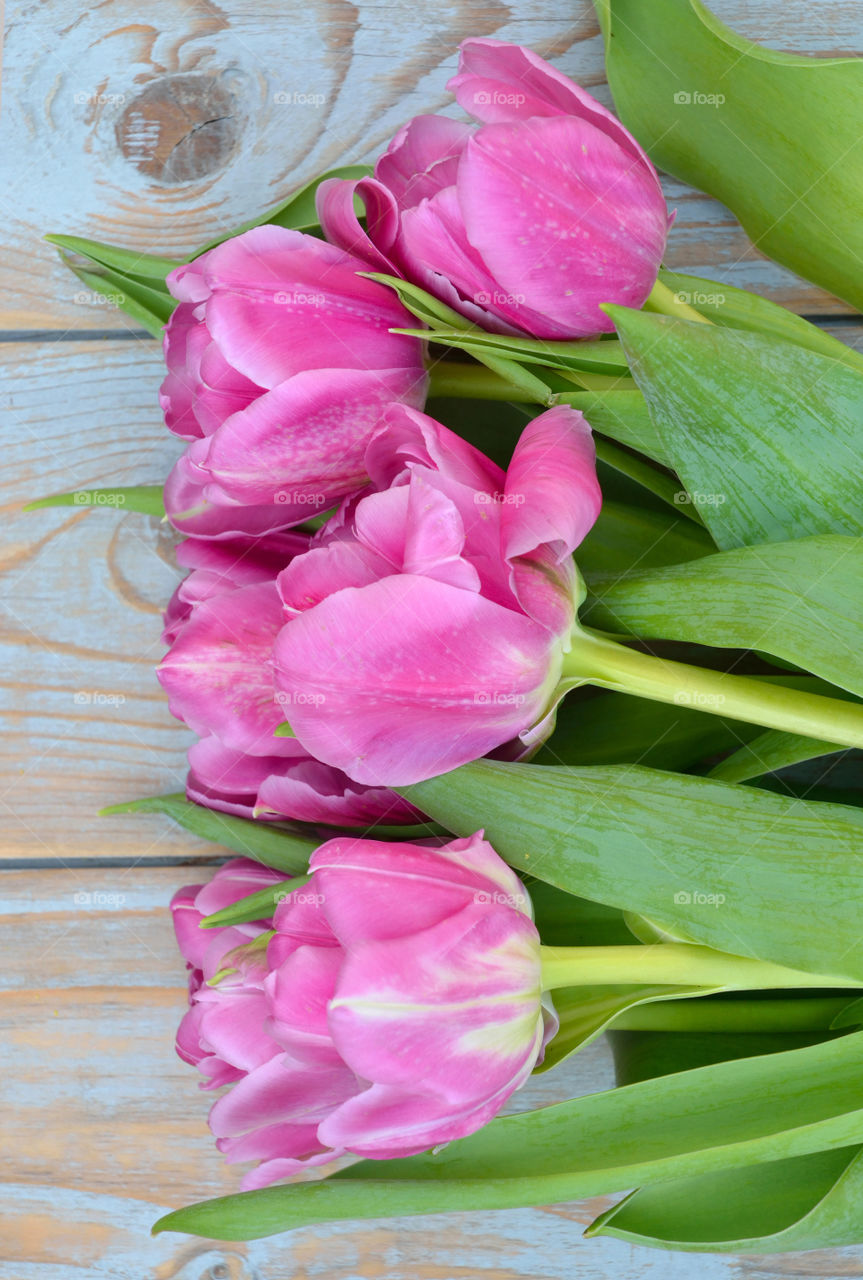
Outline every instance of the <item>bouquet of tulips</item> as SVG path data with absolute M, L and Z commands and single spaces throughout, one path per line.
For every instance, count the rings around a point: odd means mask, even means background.
M 163 488 L 124 489 L 124 508 L 166 517 L 180 536 L 176 558 L 188 572 L 167 606 L 160 679 L 173 713 L 194 732 L 186 794 L 135 800 L 116 809 L 158 811 L 241 855 L 173 899 L 174 925 L 191 984 L 176 1049 L 220 1094 L 209 1115 L 220 1152 L 246 1167 L 239 1193 L 170 1213 L 156 1228 L 245 1240 L 315 1221 L 529 1205 L 632 1190 L 589 1229 L 669 1248 L 764 1251 L 863 1241 L 863 951 L 857 907 L 863 875 L 863 704 L 863 358 L 828 334 L 756 295 L 662 269 L 672 220 L 650 157 L 617 117 L 530 50 L 488 39 L 465 40 L 451 90 L 473 123 L 427 114 L 402 127 L 371 171 L 355 166 L 324 175 L 257 222 L 177 262 L 65 236 L 52 237 L 85 282 L 111 287 L 133 318 L 163 340 L 167 372 L 159 395 L 168 429 L 187 443 Z M 534 1071 L 550 1069 L 610 1028 L 619 1087 L 537 1110 L 518 1109 L 516 1092 Z M 631 105 L 638 68 L 622 64 L 611 85 Z M 601 6 L 606 37 L 615 33 L 615 3 Z

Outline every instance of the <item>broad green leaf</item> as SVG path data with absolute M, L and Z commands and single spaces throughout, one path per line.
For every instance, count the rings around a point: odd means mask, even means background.
M 680 1072 L 724 1062 L 807 1047 L 833 1039 L 839 1034 L 829 1029 L 827 1012 L 839 1003 L 829 997 L 818 1001 L 822 1006 L 820 1026 L 804 1029 L 765 1029 L 757 1025 L 758 1011 L 762 1004 L 776 1006 L 781 1002 L 755 999 L 734 1001 L 738 1006 L 749 1005 L 748 1026 L 741 1030 L 707 1031 L 680 1028 L 672 1032 L 661 1030 L 640 1031 L 611 1029 L 608 1040 L 613 1052 L 617 1087 L 621 1087 Z M 689 1002 L 698 1014 L 700 1004 L 720 1008 L 722 999 Z M 793 1006 L 799 1002 L 791 999 L 784 1002 L 789 1008 L 789 1022 L 795 1019 Z M 662 1006 L 650 1006 L 650 1012 L 659 1019 L 664 1011 Z M 632 1017 L 644 1016 L 644 1010 L 636 1010 Z
M 850 1146 L 747 1167 L 730 1169 L 638 1190 L 595 1220 L 584 1234 L 613 1236 L 635 1244 L 691 1252 L 768 1254 L 839 1247 L 863 1242 L 863 1147 Z
M 575 767 L 501 763 L 483 760 L 401 790 L 428 814 L 463 837 L 483 826 L 490 843 L 513 868 L 578 895 L 648 917 L 661 927 L 721 951 L 770 960 L 813 973 L 863 980 L 863 946 L 857 905 L 863 811 L 844 805 L 799 801 L 752 788 L 628 765 Z
M 239 234 L 265 224 L 272 224 L 309 233 L 320 232 L 315 203 L 316 192 L 322 182 L 333 177 L 351 180 L 369 176 L 373 170 L 367 165 L 346 165 L 329 170 L 308 182 L 277 205 L 262 215 L 243 223 L 208 242 L 189 255 L 187 261 L 191 261 L 210 249 Z
M 658 277 L 682 301 L 718 325 L 760 333 L 783 339 L 842 362 L 863 372 L 863 355 L 825 330 L 783 307 L 757 294 L 719 282 L 661 269 Z
M 577 897 L 543 881 L 525 877 L 524 882 L 531 900 L 536 925 L 544 944 L 555 946 L 587 945 L 601 946 L 639 945 L 626 924 L 622 912 L 604 904 Z
M 799 762 L 834 754 L 837 750 L 836 744 L 774 730 L 768 730 L 751 741 L 711 769 L 710 776 L 728 782 L 740 783 L 752 780 Z
M 143 485 L 131 487 L 81 489 L 37 499 L 25 505 L 21 510 L 30 511 L 46 508 L 69 506 L 93 506 L 125 510 L 161 517 L 165 516 L 162 485 Z
M 716 548 L 703 528 L 670 512 L 662 513 L 628 504 L 604 500 L 598 520 L 578 550 L 579 567 L 588 582 L 594 574 L 606 579 L 610 576 L 620 576 L 630 572 L 679 563 L 711 554 Z
M 110 806 L 100 811 L 102 816 L 132 813 L 163 813 L 194 834 L 276 869 L 299 874 L 307 872 L 309 859 L 320 842 L 267 824 L 229 815 L 189 802 L 182 793 L 143 798 Z
M 110 305 L 126 312 L 152 336 L 160 339 L 165 325 L 176 304 L 168 295 L 139 281 L 108 268 L 100 267 L 94 272 L 75 265 L 67 256 L 61 253 L 61 257 L 65 264 L 93 293 L 97 302 L 104 298 L 104 305 Z
M 605 40 L 607 75 L 618 116 L 646 148 L 656 165 L 729 206 L 760 251 L 863 310 L 863 226 L 858 215 L 863 197 L 860 157 L 860 120 L 863 116 L 863 64 L 859 58 L 816 58 L 777 52 L 748 42 L 720 22 L 699 0 L 594 0 Z
M 646 639 L 668 639 L 726 648 L 760 650 L 772 654 L 853 693 L 863 696 L 863 590 L 863 539 L 824 535 L 790 542 L 779 542 L 737 549 L 611 581 L 593 579 L 591 586 L 595 598 L 586 617 L 591 626 L 617 630 Z
M 129 250 L 78 236 L 52 234 L 44 237 L 47 241 L 62 250 L 75 253 L 125 276 L 136 277 L 148 282 L 150 286 L 166 293 L 165 279 L 168 273 L 180 265 L 181 261 L 133 250 Z
M 580 694 L 567 696 L 559 707 L 554 732 L 533 758 L 533 763 L 553 765 L 599 765 L 632 763 L 660 769 L 683 770 L 708 757 L 737 748 L 741 742 L 760 734 L 758 727 L 704 713 L 685 706 L 674 706 L 624 694 L 604 691 L 587 697 Z
M 720 548 L 787 540 L 825 533 L 856 535 L 863 533 L 863 473 L 858 462 L 863 450 L 863 371 L 775 337 L 620 308 L 609 308 L 638 384 L 676 472 Z
M 387 1161 L 362 1161 L 320 1182 L 270 1188 L 203 1202 L 166 1215 L 153 1227 L 230 1240 L 257 1238 L 314 1222 L 548 1204 L 742 1166 L 843 1147 L 863 1140 L 863 1035 L 857 1034 L 789 1052 L 747 1058 L 683 1072 L 498 1120 L 434 1153 Z

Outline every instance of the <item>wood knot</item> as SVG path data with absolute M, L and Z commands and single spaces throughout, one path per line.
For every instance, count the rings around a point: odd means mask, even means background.
M 117 141 L 123 156 L 149 178 L 167 184 L 181 184 L 205 178 L 225 165 L 235 149 L 239 134 L 236 97 L 223 79 L 203 74 L 178 74 L 161 78 L 151 83 L 127 105 L 116 126 Z

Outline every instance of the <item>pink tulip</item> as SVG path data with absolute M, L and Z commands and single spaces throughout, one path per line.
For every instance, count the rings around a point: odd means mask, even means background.
M 595 522 L 601 502 L 591 431 L 580 412 L 562 406 L 541 414 L 525 428 L 506 474 L 481 453 L 428 416 L 395 405 L 365 453 L 371 485 L 316 536 L 308 553 L 295 557 L 279 577 L 279 590 L 289 619 L 275 642 L 276 682 L 284 698 L 283 709 L 299 742 L 317 757 L 367 786 L 397 786 L 416 782 L 476 759 L 525 733 L 545 715 L 558 680 L 574 620 L 577 577 L 571 554 Z M 225 716 L 233 716 L 227 691 Z
M 220 972 L 224 955 L 247 944 L 271 928 L 271 920 L 205 930 L 199 928 L 203 918 L 286 878 L 284 873 L 243 858 L 235 859 L 220 868 L 208 884 L 188 886 L 178 891 L 172 899 L 171 908 L 176 938 L 188 968 L 190 1008 L 178 1030 L 176 1045 L 179 1056 L 208 1076 L 210 1088 L 240 1080 L 253 1063 L 273 1055 L 271 1043 L 254 1024 L 264 1015 L 259 989 L 254 986 L 255 965 L 245 952 L 241 961 L 249 981 L 243 990 L 239 981 L 231 983 L 233 1003 L 229 1006 L 223 998 L 221 1010 L 211 1016 L 206 984 Z M 201 1024 L 207 1016 L 207 1048 L 202 1045 Z M 251 1022 L 247 1015 L 252 1010 L 256 1016 Z M 249 1037 L 249 1030 L 258 1031 Z
M 274 730 L 285 718 L 288 699 L 275 688 L 271 648 L 285 620 L 275 578 L 293 556 L 310 546 L 308 535 L 288 531 L 257 539 L 246 537 L 215 543 L 191 538 L 178 547 L 178 560 L 193 570 L 178 588 L 166 612 L 165 640 L 171 647 L 157 672 L 169 695 L 171 711 L 201 737 L 189 750 L 188 796 L 204 806 L 245 817 L 285 818 L 317 824 L 364 826 L 375 822 L 408 823 L 420 820 L 417 810 L 393 793 L 355 783 L 337 769 L 319 761 L 295 740 L 274 737 Z
M 399 400 L 421 408 L 427 383 L 421 342 L 389 331 L 417 325 L 389 290 L 358 275 L 368 264 L 314 237 L 267 224 L 230 239 L 168 275 L 168 285 L 179 303 L 167 327 L 164 347 L 168 373 L 162 385 L 161 401 L 169 429 L 192 443 L 166 483 L 165 506 L 176 528 L 205 538 L 259 533 L 299 523 L 363 485 L 362 460 L 365 443 L 386 403 Z
M 196 1063 L 212 1085 L 237 1081 L 210 1111 L 210 1125 L 227 1160 L 261 1162 L 242 1182 L 245 1189 L 261 1187 L 348 1152 L 375 1159 L 410 1155 L 473 1132 L 493 1118 L 538 1062 L 558 1023 L 548 1003 L 543 1007 L 539 940 L 524 887 L 479 833 L 436 848 L 340 838 L 321 846 L 311 858 L 312 880 L 277 906 L 266 955 L 257 946 L 214 962 L 237 971 L 214 985 L 191 991 L 191 1009 L 184 1022 L 181 1056 Z
M 654 285 L 671 223 L 656 173 L 644 151 L 614 116 L 587 93 L 527 48 L 485 38 L 463 41 L 458 74 L 449 83 L 461 107 L 481 124 L 479 129 L 441 116 L 418 116 L 400 130 L 376 165 L 373 177 L 354 182 L 332 178 L 320 186 L 318 212 L 329 241 L 366 258 L 377 269 L 407 277 L 485 329 L 549 339 L 574 339 L 611 331 L 612 323 L 598 307 L 605 302 L 640 308 Z M 354 192 L 365 202 L 368 232 L 361 227 L 353 208 Z

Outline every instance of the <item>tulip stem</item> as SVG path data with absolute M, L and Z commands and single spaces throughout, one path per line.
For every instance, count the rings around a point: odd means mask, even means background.
M 543 990 L 552 990 L 564 987 L 605 985 L 700 986 L 730 990 L 754 990 L 778 988 L 863 988 L 863 983 L 844 977 L 812 974 L 767 961 L 727 954 L 703 946 L 683 943 L 663 943 L 654 945 L 559 948 L 543 946 L 541 952 Z
M 661 280 L 657 279 L 642 309 L 690 321 L 705 324 L 714 323 L 683 300 L 680 294 L 673 291 L 665 284 Z
M 668 703 L 849 747 L 863 747 L 863 705 L 775 685 L 747 677 L 706 669 L 639 652 L 590 630 L 579 628 L 574 632 L 571 650 L 564 656 L 561 680 L 564 689 L 587 683 L 661 702 Z
M 509 401 L 523 403 L 540 403 L 538 396 L 531 391 L 510 381 L 483 365 L 440 361 L 429 370 L 429 397 L 451 397 L 473 399 Z

